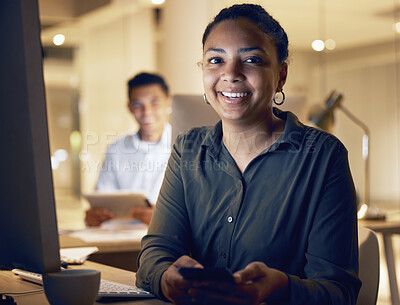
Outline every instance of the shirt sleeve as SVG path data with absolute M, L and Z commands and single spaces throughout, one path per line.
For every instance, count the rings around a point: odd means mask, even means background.
M 138 258 L 138 270 L 136 276 L 136 285 L 149 291 L 161 298 L 165 299 L 162 293 L 160 285 L 161 276 L 168 267 L 182 255 L 189 255 L 190 239 L 191 235 L 187 212 L 185 207 L 184 190 L 181 177 L 181 165 L 180 142 L 179 137 L 173 148 L 168 164 L 164 179 L 150 225 L 146 236 L 142 239 L 141 246 L 142 249 Z
M 337 143 L 329 160 L 330 164 L 325 177 L 324 185 L 308 239 L 308 245 L 305 255 L 306 263 L 304 272 L 307 278 L 303 279 L 294 275 L 289 275 L 289 285 L 285 303 L 294 305 L 305 304 L 309 305 L 326 304 L 346 305 L 355 304 L 361 284 L 358 278 L 358 250 L 357 227 L 355 193 L 352 179 L 349 168 L 346 149 L 341 144 Z M 282 302 L 269 302 L 273 304 L 282 304 Z M 290 301 L 286 300 L 289 295 Z
M 110 147 L 108 147 L 106 155 L 101 167 L 99 175 L 95 189 L 101 191 L 113 191 L 118 190 L 121 188 L 120 187 L 117 180 L 116 167 L 116 162 L 114 158 L 114 154 L 110 153 Z
M 149 200 L 151 204 L 155 205 L 157 201 L 160 191 L 163 182 L 165 171 L 165 166 L 162 171 L 155 175 L 155 179 L 153 179 L 151 186 L 151 188 L 148 193 L 147 195 Z

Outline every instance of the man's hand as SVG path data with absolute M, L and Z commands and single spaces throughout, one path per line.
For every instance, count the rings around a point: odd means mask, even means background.
M 153 208 L 151 207 L 132 207 L 130 211 L 131 216 L 134 218 L 139 220 L 148 225 L 149 225 L 153 214 Z
M 111 211 L 107 209 L 99 208 L 95 208 L 97 209 L 90 209 L 86 211 L 86 215 L 85 220 L 86 224 L 90 226 L 99 226 L 105 221 L 111 219 L 115 217 L 115 214 Z

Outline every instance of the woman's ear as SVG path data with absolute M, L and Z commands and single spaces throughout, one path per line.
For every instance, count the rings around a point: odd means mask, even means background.
M 281 69 L 279 75 L 279 80 L 278 85 L 277 92 L 281 91 L 286 82 L 288 70 L 288 66 L 286 62 L 285 62 L 281 65 Z

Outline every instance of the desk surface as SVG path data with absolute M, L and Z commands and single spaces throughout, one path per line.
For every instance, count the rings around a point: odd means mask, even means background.
M 67 234 L 62 234 L 59 236 L 60 246 L 61 248 L 65 248 L 86 247 L 95 246 L 99 248 L 99 252 L 103 253 L 120 252 L 125 252 L 140 251 L 140 243 L 141 239 L 139 239 L 132 241 L 105 242 L 86 242 L 81 239 L 74 237 L 70 236 Z
M 0 293 L 12 296 L 18 305 L 47 305 L 49 304 L 44 294 L 42 286 L 25 281 L 16 276 L 10 271 L 0 271 Z M 101 271 L 101 277 L 104 279 L 131 285 L 135 282 L 135 273 L 128 271 L 95 263 L 87 261 L 84 265 L 71 267 L 71 268 L 90 269 L 95 269 Z M 114 304 L 151 305 L 155 305 L 170 304 L 157 299 L 131 299 L 119 302 L 111 302 Z M 21 295 L 24 292 L 30 292 L 32 291 L 38 291 L 38 292 Z M 103 303 L 97 302 L 94 304 L 105 304 Z
M 400 220 L 390 220 L 386 221 L 376 220 L 359 220 L 359 225 L 366 227 L 376 232 L 382 233 L 399 234 L 400 234 Z
M 93 241 L 89 242 L 75 236 L 71 236 L 71 234 L 59 234 L 60 247 L 63 248 L 87 247 L 98 246 L 99 251 L 91 255 L 90 256 L 89 260 L 114 267 L 136 272 L 137 270 L 137 258 L 141 248 L 140 242 L 143 234 L 139 233 L 144 230 L 141 229 L 136 232 L 141 234 L 135 234 L 135 230 L 133 230 L 132 239 L 122 240 L 115 239 L 113 242 L 106 233 L 106 241 Z
M 96 246 L 99 248 L 99 252 L 105 253 L 120 252 L 127 252 L 140 251 L 140 239 L 132 241 L 106 242 L 86 242 L 78 238 L 70 236 L 67 234 L 62 234 L 59 236 L 60 242 L 60 247 L 62 248 L 79 247 Z M 359 220 L 359 224 L 372 230 L 376 232 L 383 233 L 400 234 L 400 220 L 381 221 L 379 220 Z

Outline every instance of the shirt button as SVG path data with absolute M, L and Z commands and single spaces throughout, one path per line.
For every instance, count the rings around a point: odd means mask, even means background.
M 221 255 L 222 257 L 222 258 L 226 259 L 227 255 L 224 251 Z
M 228 222 L 231 223 L 233 222 L 233 217 L 231 216 L 230 215 L 227 219 Z

